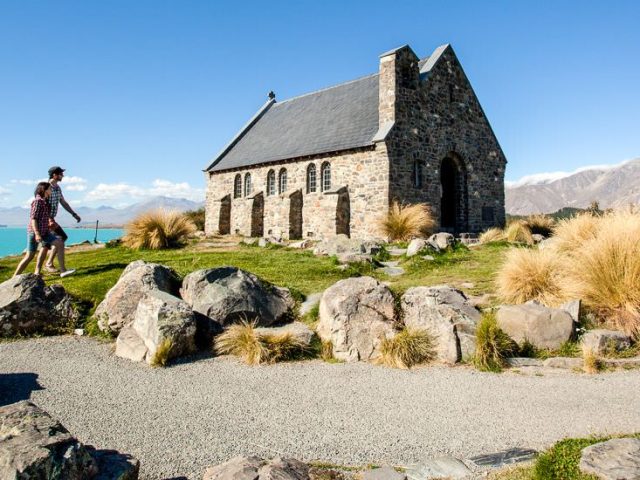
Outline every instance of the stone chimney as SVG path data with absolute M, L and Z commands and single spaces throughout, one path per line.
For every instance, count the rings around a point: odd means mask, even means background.
M 398 113 L 398 107 L 407 97 L 408 90 L 415 90 L 419 82 L 419 75 L 418 58 L 408 45 L 380 54 L 379 79 L 379 125 L 381 129 L 386 125 L 390 125 L 397 121 Z

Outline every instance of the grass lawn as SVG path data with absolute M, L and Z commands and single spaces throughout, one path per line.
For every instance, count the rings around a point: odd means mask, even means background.
M 138 259 L 166 265 L 173 268 L 182 276 L 198 269 L 231 265 L 247 270 L 268 281 L 306 295 L 323 290 L 340 279 L 359 274 L 371 275 L 381 280 L 388 281 L 394 291 L 401 292 L 412 286 L 448 283 L 459 288 L 462 283 L 471 282 L 475 286 L 461 289 L 473 294 L 491 293 L 493 289 L 493 277 L 504 259 L 504 254 L 509 247 L 503 244 L 490 244 L 469 250 L 465 248 L 441 255 L 434 255 L 435 260 L 429 261 L 420 258 L 400 259 L 406 273 L 399 277 L 388 277 L 382 273 L 353 268 L 346 271 L 339 271 L 334 260 L 328 257 L 316 257 L 311 252 L 280 248 L 262 248 L 255 246 L 240 246 L 232 248 L 208 249 L 197 248 L 193 245 L 182 249 L 158 251 L 139 251 L 121 247 L 67 253 L 67 265 L 77 270 L 75 275 L 62 279 L 54 275 L 45 276 L 46 283 L 59 283 L 92 311 L 116 282 L 126 265 Z M 20 257 L 8 257 L 0 261 L 0 282 L 11 277 Z M 27 271 L 33 271 L 35 261 L 30 264 Z

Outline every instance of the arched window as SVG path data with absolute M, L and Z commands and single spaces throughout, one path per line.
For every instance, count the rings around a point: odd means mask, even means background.
M 275 193 L 275 174 L 274 170 L 269 170 L 267 177 L 267 194 L 268 196 L 276 194 Z
M 416 160 L 415 160 L 413 164 L 413 183 L 414 187 L 419 188 L 423 187 L 422 168 L 420 161 Z
M 237 174 L 234 179 L 234 186 L 233 197 L 236 198 L 240 198 L 242 195 L 242 184 L 241 175 Z
M 321 191 L 327 191 L 331 189 L 331 168 L 329 162 L 322 163 L 321 172 Z
M 307 178 L 306 187 L 307 193 L 316 193 L 316 168 L 315 164 L 311 163 L 307 169 Z
M 252 192 L 252 188 L 251 175 L 252 174 L 249 173 L 245 174 L 244 185 L 244 197 L 249 196 Z
M 287 172 L 285 168 L 282 168 L 279 173 L 278 184 L 278 193 L 280 194 L 284 193 L 287 189 Z

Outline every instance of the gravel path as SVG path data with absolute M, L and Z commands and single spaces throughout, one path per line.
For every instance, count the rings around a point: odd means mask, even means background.
M 410 371 L 393 370 L 364 364 L 329 364 L 317 361 L 250 368 L 228 358 L 207 358 L 158 370 L 112 356 L 110 346 L 87 338 L 59 337 L 0 344 L 0 405 L 29 397 L 61 422 L 83 442 L 134 454 L 142 461 L 142 479 L 188 478 L 200 480 L 204 467 L 240 454 L 289 455 L 305 460 L 323 460 L 341 464 L 389 463 L 400 465 L 437 455 L 450 454 L 465 457 L 515 447 L 543 448 L 560 438 L 595 433 L 640 431 L 640 370 L 627 371 L 591 376 L 565 372 L 539 376 L 510 373 L 498 375 L 480 373 L 468 368 L 427 367 Z

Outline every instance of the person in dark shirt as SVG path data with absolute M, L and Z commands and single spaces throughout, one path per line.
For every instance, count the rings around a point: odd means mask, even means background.
M 27 227 L 27 246 L 25 256 L 18 265 L 16 270 L 14 276 L 21 274 L 36 254 L 39 244 L 42 247 L 36 261 L 35 274 L 40 276 L 43 263 L 48 252 L 52 245 L 60 240 L 50 230 L 49 226 L 50 214 L 50 208 L 47 200 L 50 195 L 50 184 L 47 182 L 40 182 L 37 186 L 34 193 L 34 199 L 31 204 L 30 215 L 30 220 Z

